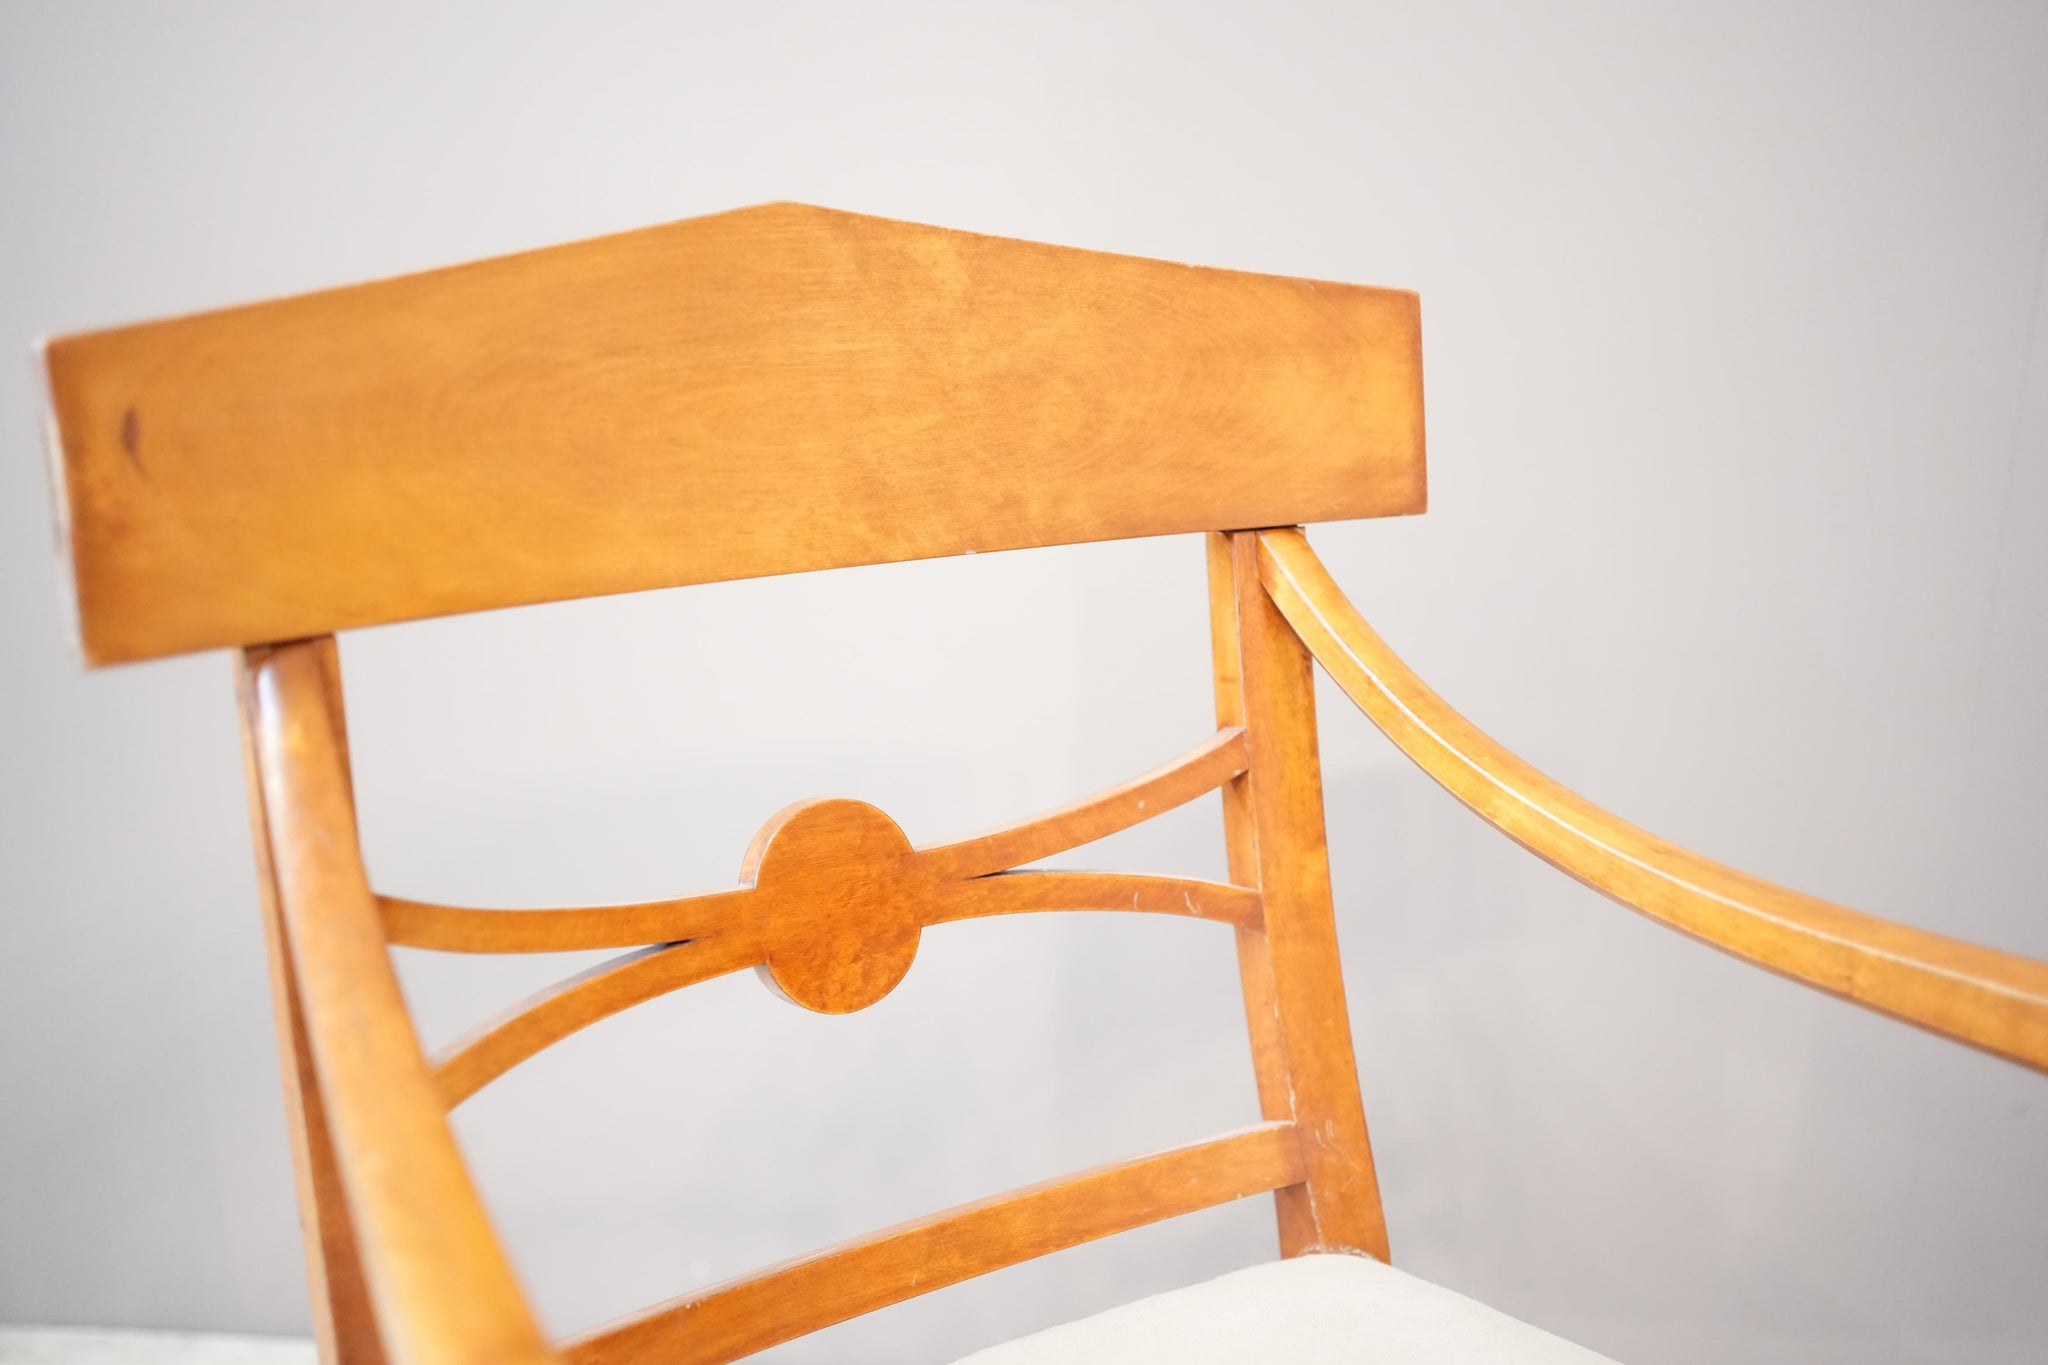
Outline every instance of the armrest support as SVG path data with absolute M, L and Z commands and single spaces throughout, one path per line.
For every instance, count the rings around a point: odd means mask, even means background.
M 1561 787 L 1484 735 L 1445 703 L 1394 655 L 1344 596 L 1297 528 L 1259 534 L 1261 579 L 1279 609 L 1335 681 L 1405 754 L 1483 819 L 1550 863 L 1632 909 L 1740 958 L 1874 1010 L 2041 1071 L 2048 1071 L 2048 963 L 2003 953 L 1850 910 L 1741 873 L 1647 834 Z
M 553 1359 L 491 1228 L 448 1124 L 391 964 L 376 903 L 364 876 L 336 709 L 312 641 L 281 646 L 251 663 L 247 702 L 260 806 L 283 923 L 285 945 L 298 983 L 310 1050 L 385 1355 L 392 1365 L 540 1365 Z

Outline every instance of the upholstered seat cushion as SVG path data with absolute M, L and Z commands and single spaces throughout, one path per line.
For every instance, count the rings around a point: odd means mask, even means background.
M 1311 1255 L 1242 1270 L 1189 1288 L 1168 1292 L 975 1353 L 958 1365 L 1336 1365 L 1611 1365 L 1612 1361 L 1443 1288 L 1363 1256 Z

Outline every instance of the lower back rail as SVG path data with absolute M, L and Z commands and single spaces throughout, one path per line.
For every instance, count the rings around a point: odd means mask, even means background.
M 720 1365 L 867 1312 L 1016 1263 L 1132 1228 L 1301 1182 L 1305 1168 L 1292 1123 L 1276 1122 L 1060 1178 L 962 1206 L 827 1248 L 644 1311 L 563 1345 L 568 1365 Z

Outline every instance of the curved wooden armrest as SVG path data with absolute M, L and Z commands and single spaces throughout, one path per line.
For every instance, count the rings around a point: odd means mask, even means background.
M 495 1237 L 449 1126 L 388 955 L 375 899 L 363 872 L 344 751 L 336 731 L 337 699 L 330 697 L 313 641 L 252 653 L 245 684 L 262 835 L 322 1100 L 383 1349 L 390 1365 L 543 1365 L 554 1360 Z
M 1649 835 L 1551 781 L 1480 732 L 1445 703 L 1393 654 L 1341 592 L 1297 528 L 1259 532 L 1260 577 L 1276 605 L 1330 675 L 1406 755 L 1481 817 L 1553 865 L 1629 907 L 1727 952 L 1845 999 L 2027 1066 L 2048 1072 L 2048 963 L 2003 953 L 1853 911 L 1743 874 Z

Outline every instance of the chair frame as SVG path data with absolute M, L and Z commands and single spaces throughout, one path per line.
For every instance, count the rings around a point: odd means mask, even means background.
M 1389 1254 L 1337 959 L 1311 671 L 1317 662 L 1400 749 L 1490 824 L 1620 903 L 1746 961 L 2034 1069 L 2048 1071 L 2048 965 L 1870 917 L 1743 875 L 1647 835 L 1549 781 L 1464 721 L 1399 662 L 1336 587 L 1293 522 L 1422 511 L 1419 338 L 1412 295 L 1142 262 L 783 205 L 444 272 L 52 343 L 47 352 L 86 654 L 95 663 L 234 645 L 259 881 L 318 1341 L 328 1365 L 712 1365 L 1017 1261 L 1229 1200 L 1272 1192 L 1282 1253 Z M 375 893 L 360 856 L 336 630 L 377 621 L 663 585 L 1019 545 L 1196 530 L 1207 532 L 1217 730 L 1176 761 L 1097 796 L 973 838 L 917 849 L 882 811 L 842 799 L 796 804 L 767 822 L 733 890 L 628 906 L 508 911 L 433 905 Z M 563 1343 L 546 1341 L 471 1179 L 446 1113 L 522 1059 L 636 1002 L 747 967 L 799 1006 L 841 1014 L 880 1000 L 909 969 L 926 926 L 1053 908 L 1138 911 L 1212 919 L 1233 929 L 1262 1120 L 1252 1128 L 1045 1182 L 883 1230 L 669 1301 Z M 389 956 L 394 945 L 458 952 L 628 951 L 531 998 L 430 1058 L 418 1040 Z M 1221 789 L 1230 881 L 1017 869 Z M 1092 366 L 1134 320 L 1149 330 L 1134 371 L 1078 389 L 1066 352 L 1081 344 Z M 793 418 L 787 376 L 758 381 L 778 402 L 725 404 L 734 382 L 797 355 L 816 402 Z M 570 450 L 601 436 L 607 480 L 583 519 L 553 515 L 589 491 Z M 619 334 L 589 404 L 552 378 Z M 821 516 L 804 482 L 851 465 L 844 517 Z M 1125 439 L 1144 415 L 1153 454 L 1107 464 L 1095 432 Z M 466 466 L 476 408 L 446 398 L 483 391 L 497 444 Z M 653 281 L 703 303 L 695 313 L 633 312 Z M 660 409 L 631 431 L 614 423 L 622 392 Z M 521 541 L 540 522 L 572 521 L 534 557 Z M 966 357 L 944 385 L 931 336 Z M 964 406 L 978 461 L 944 422 Z M 718 463 L 734 445 L 792 462 Z M 1065 458 L 1012 466 L 1041 437 Z M 454 537 L 421 528 L 472 503 Z M 1145 396 L 1164 386 L 1188 401 L 1162 410 Z M 707 428 L 679 455 L 675 423 Z M 1214 451 L 1217 429 L 1243 440 L 1246 452 Z

